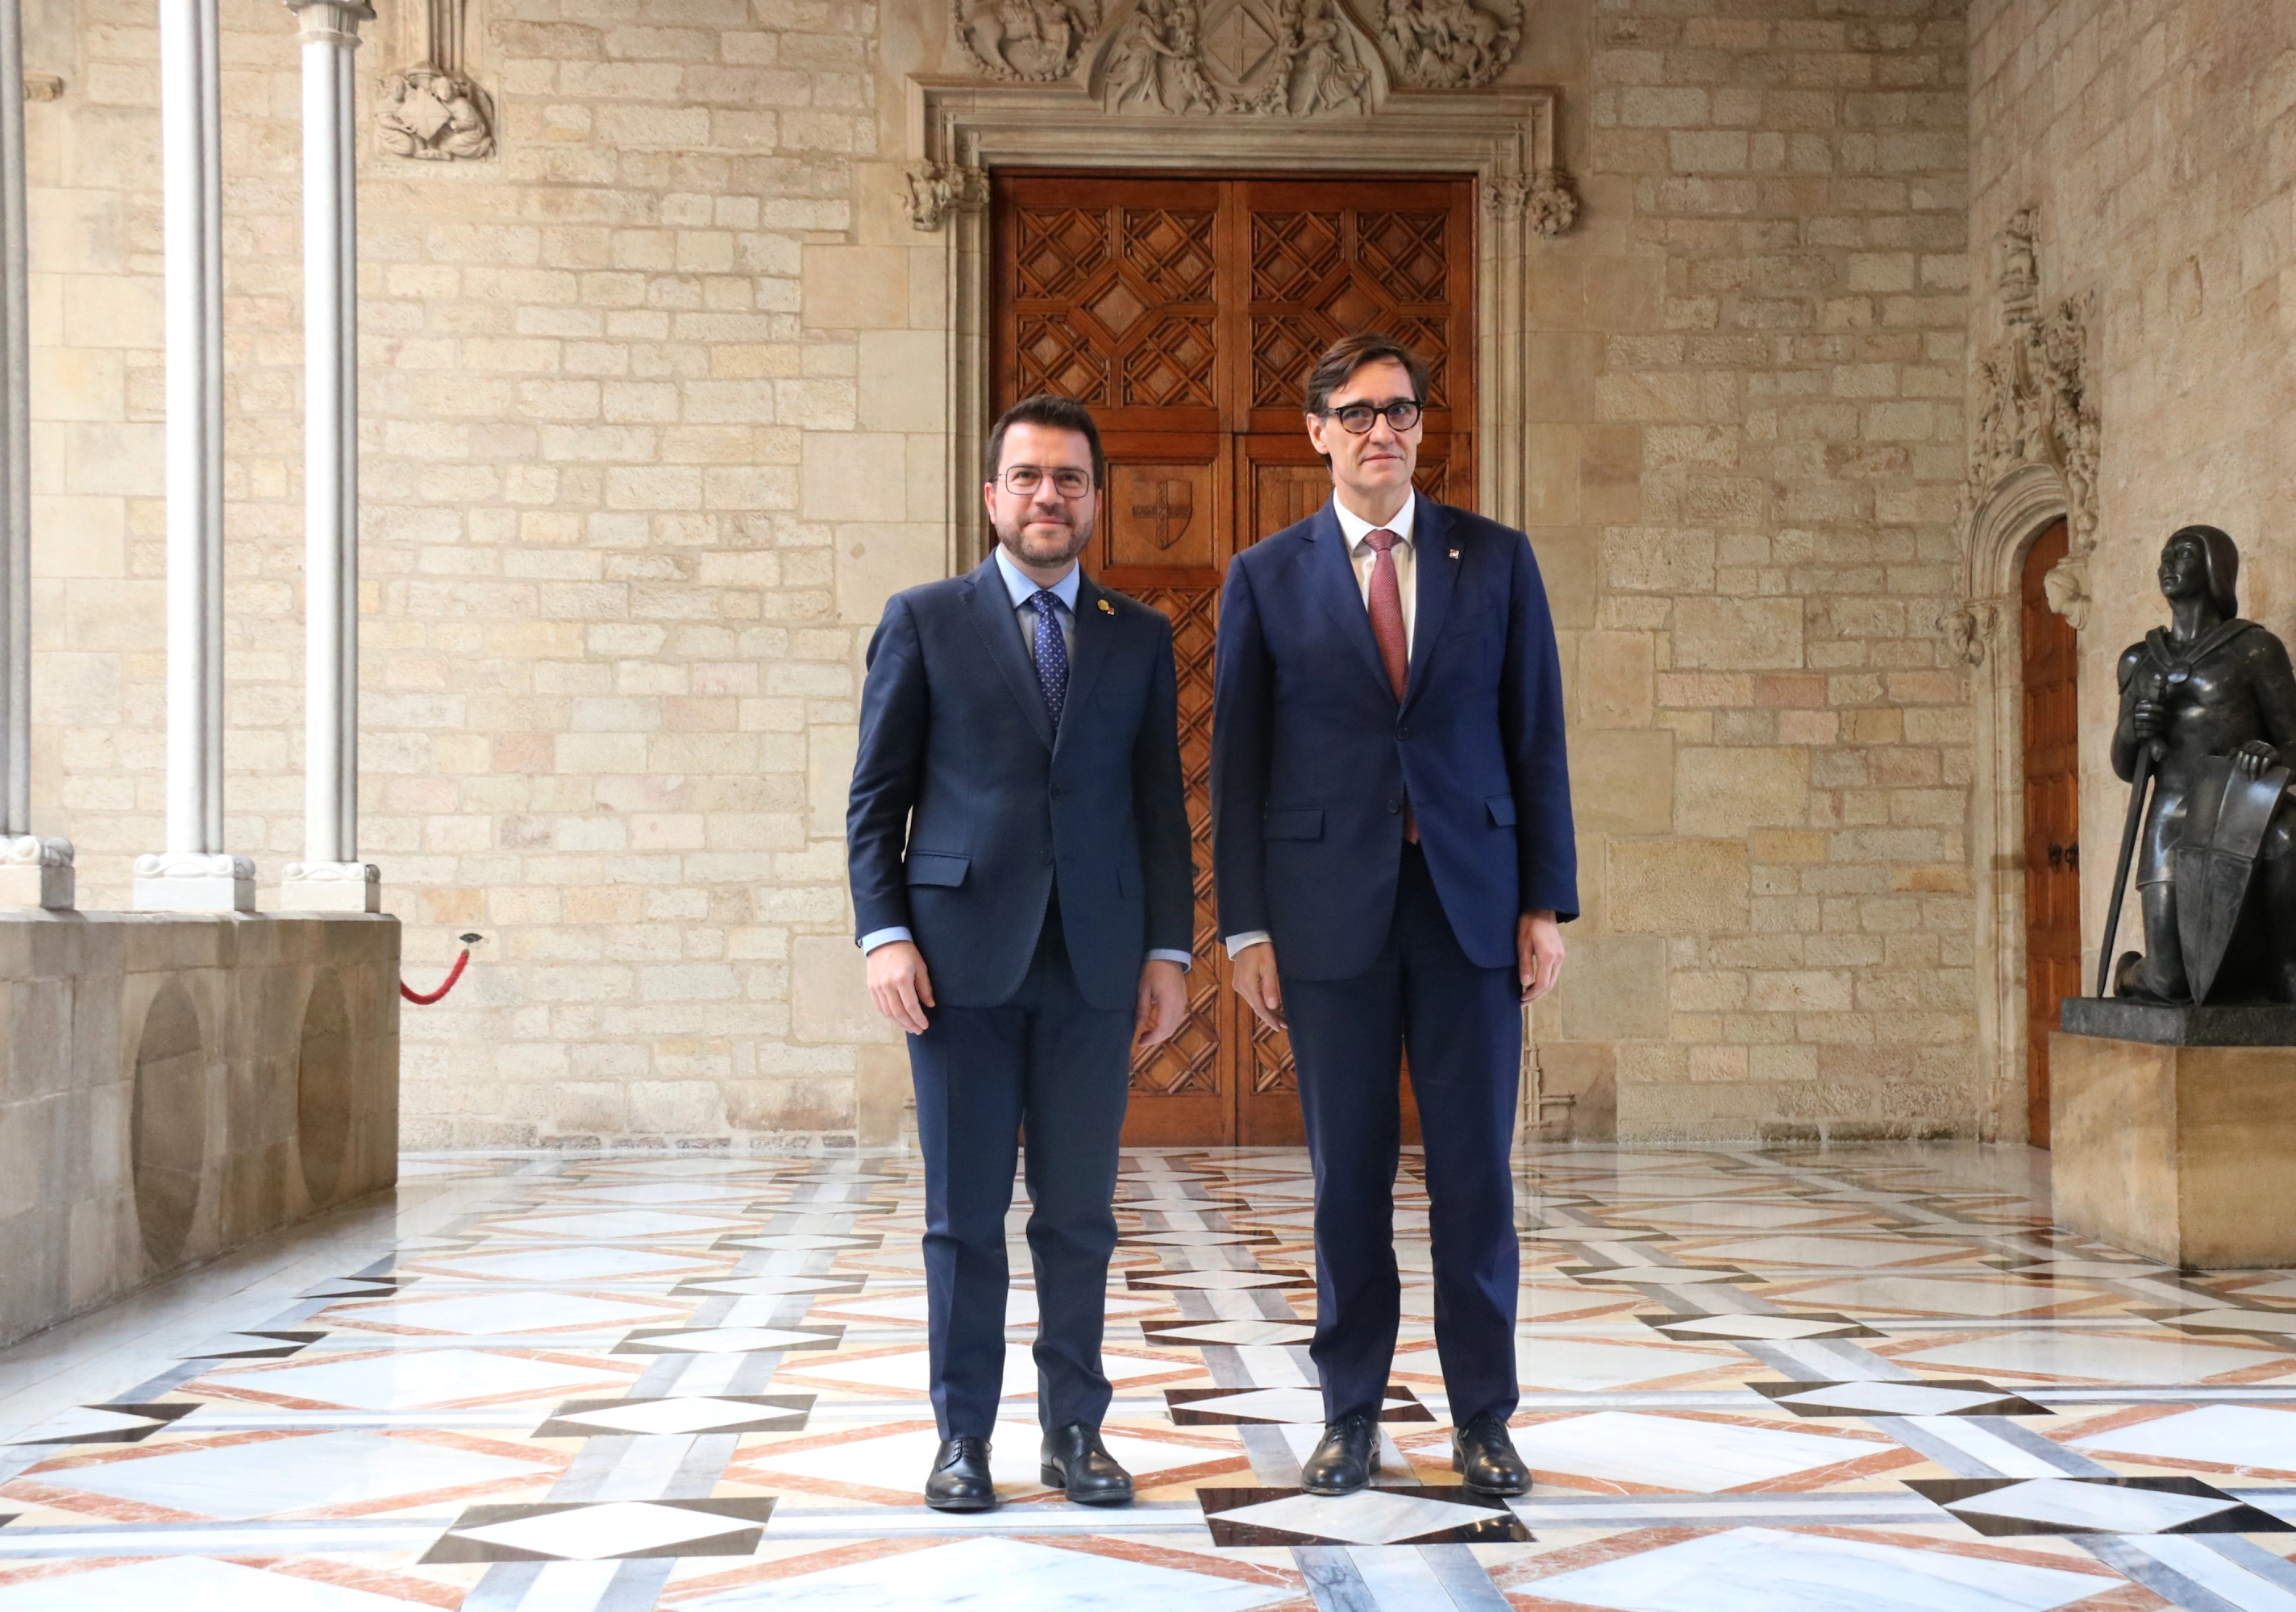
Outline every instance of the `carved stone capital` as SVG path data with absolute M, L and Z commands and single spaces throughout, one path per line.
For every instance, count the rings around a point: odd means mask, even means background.
M 254 911 L 255 863 L 249 858 L 228 854 L 160 853 L 138 856 L 135 863 L 134 907 L 135 911 L 213 913 Z
M 2043 589 L 2050 609 L 2065 619 L 2078 632 L 2084 629 L 2091 604 L 2087 553 L 2069 553 L 2043 577 Z
M 1581 206 L 1573 177 L 1561 168 L 1547 168 L 1535 173 L 1504 176 L 1490 182 L 1486 190 L 1486 208 L 1495 217 L 1505 220 L 1527 216 L 1534 233 L 1545 238 L 1556 238 L 1567 233 L 1575 222 Z
M 927 160 L 913 164 L 904 172 L 907 188 L 906 208 L 913 227 L 922 232 L 937 232 L 952 211 L 975 209 L 987 205 L 988 176 L 983 168 Z
M 372 913 L 380 912 L 380 869 L 373 864 L 349 862 L 291 863 L 283 871 L 280 901 L 282 911 L 299 912 L 327 911 Z
M 70 910 L 76 901 L 74 849 L 70 840 L 27 835 L 0 838 L 0 909 Z
M 1973 667 L 1982 663 L 1997 630 L 2001 615 L 1995 605 L 1986 601 L 1966 601 L 1947 610 L 1937 619 L 1936 626 L 1947 638 L 1957 660 Z
M 354 51 L 360 45 L 359 24 L 375 20 L 376 12 L 365 0 L 283 0 L 287 8 L 298 14 L 299 38 L 305 42 L 326 42 Z

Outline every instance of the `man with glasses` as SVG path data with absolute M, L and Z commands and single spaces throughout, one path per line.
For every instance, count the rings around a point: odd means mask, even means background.
M 1118 1235 L 1111 1205 L 1133 1046 L 1161 1043 L 1180 1026 L 1193 936 L 1193 876 L 1177 733 L 1175 662 L 1167 618 L 1091 582 L 1077 566 L 1098 516 L 1106 466 L 1093 417 L 1073 400 L 1037 396 L 1009 409 L 988 438 L 983 493 L 996 545 L 969 575 L 907 590 L 890 600 L 870 648 L 848 821 L 849 882 L 872 1000 L 907 1035 L 925 1168 L 930 1390 L 942 1441 L 924 1491 L 928 1505 L 955 1512 L 995 1506 L 988 1456 L 1005 1370 L 1006 1231 L 1019 1135 L 1025 1135 L 1043 1480 L 1085 1504 L 1129 1502 L 1132 1480 L 1105 1450 L 1098 1430 L 1111 1395 L 1100 1359 L 1107 1266 Z
M 1317 1325 L 1310 1349 L 1321 1378 L 1327 1427 L 1301 1473 L 1308 1492 L 1341 1495 L 1365 1486 L 1377 1465 L 1377 1428 L 1399 1323 L 1400 1287 L 1392 1243 L 1393 1186 L 1399 1157 L 1399 1070 L 1406 1051 L 1423 1135 L 1437 1344 L 1453 1425 L 1454 1465 L 1472 1490 L 1501 1496 L 1527 1493 L 1530 1477 L 1507 1432 L 1518 1396 L 1513 1350 L 1518 1264 L 1510 1166 L 1524 1005 L 1551 991 L 1564 961 L 1559 925 L 1576 915 L 1575 861 L 1557 649 L 1542 583 L 1525 535 L 1417 494 L 1413 487 L 1429 373 L 1410 349 L 1381 335 L 1354 335 L 1325 351 L 1306 380 L 1306 429 L 1333 477 L 1331 503 L 1234 558 L 1221 593 L 1211 780 L 1218 897 L 1235 988 L 1266 1025 L 1290 1033 L 1316 1185 Z

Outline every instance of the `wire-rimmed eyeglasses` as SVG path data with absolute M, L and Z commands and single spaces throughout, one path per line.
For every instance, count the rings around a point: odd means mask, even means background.
M 1357 404 L 1324 411 L 1326 416 L 1336 420 L 1349 434 L 1362 435 L 1371 430 L 1374 419 L 1384 416 L 1392 430 L 1398 433 L 1411 430 L 1421 419 L 1423 406 L 1416 400 L 1404 399 L 1380 405 Z
M 1058 467 L 1048 471 L 1042 467 L 1021 464 L 1004 467 L 996 479 L 1005 491 L 1016 496 L 1033 496 L 1049 477 L 1054 490 L 1062 496 L 1070 499 L 1081 498 L 1092 489 L 1093 480 L 1088 471 L 1072 467 Z

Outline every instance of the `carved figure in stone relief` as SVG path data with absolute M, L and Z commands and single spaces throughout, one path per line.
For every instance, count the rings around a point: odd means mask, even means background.
M 1106 78 L 1107 104 L 1119 112 L 1141 101 L 1169 112 L 1216 109 L 1217 102 L 1199 69 L 1194 13 L 1190 0 L 1141 0 L 1111 43 Z
M 968 12 L 964 0 L 952 0 L 952 18 L 958 40 L 979 64 L 994 77 L 1012 80 L 1053 82 L 1066 77 L 1072 70 L 1087 26 L 1065 0 L 992 0 Z
M 490 106 L 483 92 L 465 77 L 426 63 L 390 75 L 381 81 L 377 119 L 384 149 L 392 154 L 427 160 L 477 160 L 491 156 L 495 150 Z
M 1332 13 L 1333 0 L 1309 0 L 1298 25 L 1299 44 L 1288 78 L 1288 106 L 1294 115 L 1302 116 L 1362 104 L 1371 83 L 1371 72 L 1354 58 L 1351 40 Z
M 2237 548 L 2229 535 L 2198 525 L 2173 533 L 2162 550 L 2157 574 L 2172 620 L 2126 651 L 2119 661 L 2120 715 L 2112 746 L 2113 769 L 2133 783 L 2130 834 L 2141 903 L 2145 952 L 2124 953 L 2111 970 L 2115 994 L 2157 1002 L 2197 1002 L 2245 1000 L 2296 1002 L 2296 819 L 2291 816 L 2288 787 L 2296 754 L 2296 673 L 2280 638 L 2236 613 Z
M 1497 77 L 1511 61 L 1520 33 L 1520 16 L 1511 22 L 1468 0 L 1390 0 L 1384 33 L 1399 61 L 1404 81 L 1420 87 L 1448 89 L 1480 86 Z

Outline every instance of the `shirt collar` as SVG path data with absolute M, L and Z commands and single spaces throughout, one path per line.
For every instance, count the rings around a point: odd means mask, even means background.
M 1040 585 L 1020 571 L 1000 543 L 994 551 L 994 557 L 1014 608 L 1028 606 Z M 1067 574 L 1050 590 L 1071 615 L 1075 614 L 1081 578 L 1081 567 L 1072 562 Z
M 1351 553 L 1361 548 L 1366 535 L 1376 528 L 1356 514 L 1335 494 L 1332 505 Z M 1412 544 L 1417 495 L 1415 491 L 1383 528 L 1396 533 L 1400 544 L 1408 545 Z

